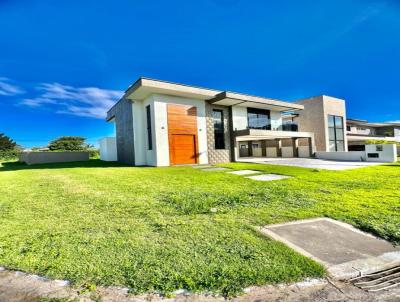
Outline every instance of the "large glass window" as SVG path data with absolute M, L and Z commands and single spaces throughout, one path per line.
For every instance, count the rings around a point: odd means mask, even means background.
M 334 152 L 339 151 L 343 151 L 345 150 L 344 143 L 344 132 L 343 117 L 340 116 L 328 115 L 328 121 L 329 143 L 329 151 Z
M 147 126 L 147 132 L 148 146 L 148 150 L 152 150 L 152 137 L 151 120 L 151 116 L 150 105 L 149 105 L 147 106 L 146 107 Z
M 215 149 L 225 149 L 224 132 L 224 124 L 223 111 L 221 110 L 213 110 L 214 131 L 214 145 Z
M 258 129 L 271 130 L 270 111 L 268 110 L 253 108 L 247 108 L 248 126 L 248 128 L 253 129 Z

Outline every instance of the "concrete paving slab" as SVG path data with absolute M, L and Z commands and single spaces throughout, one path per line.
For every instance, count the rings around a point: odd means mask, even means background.
M 252 170 L 238 170 L 236 171 L 228 172 L 226 173 L 237 175 L 249 175 L 254 174 L 261 173 L 260 171 Z
M 366 274 L 395 265 L 400 262 L 400 247 L 394 247 L 390 242 L 383 240 L 361 231 L 347 224 L 327 218 L 317 218 L 319 219 L 304 220 L 281 224 L 266 226 L 261 229 L 264 234 L 286 244 L 300 253 L 311 258 L 324 265 L 332 276 L 339 279 L 346 279 L 358 276 L 361 273 Z
M 280 180 L 290 178 L 292 177 L 288 176 L 275 174 L 260 174 L 262 175 L 257 175 L 245 177 L 247 178 L 259 181 L 271 181 Z
M 237 162 L 243 162 L 264 164 L 279 165 L 300 167 L 307 168 L 319 169 L 332 170 L 345 170 L 361 168 L 371 166 L 380 165 L 383 163 L 365 162 L 336 161 L 331 160 L 327 160 L 311 158 L 240 158 Z
M 193 165 L 192 167 L 196 169 L 213 168 L 212 167 L 214 166 L 210 165 Z
M 203 171 L 210 172 L 221 171 L 226 171 L 231 169 L 220 167 L 212 167 L 210 168 L 205 168 L 200 170 Z

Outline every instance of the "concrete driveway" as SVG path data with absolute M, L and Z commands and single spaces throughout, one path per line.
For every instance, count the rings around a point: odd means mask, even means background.
M 244 162 L 265 164 L 278 165 L 293 166 L 298 167 L 318 169 L 335 170 L 345 170 L 361 168 L 369 166 L 379 165 L 383 163 L 363 162 L 337 161 L 310 158 L 240 158 L 237 162 Z

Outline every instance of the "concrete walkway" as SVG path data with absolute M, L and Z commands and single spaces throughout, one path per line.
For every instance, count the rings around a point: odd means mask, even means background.
M 326 218 L 319 218 L 266 226 L 261 229 L 262 233 L 274 239 L 284 243 L 298 252 L 315 260 L 325 266 L 330 274 L 335 278 L 344 280 L 360 276 L 360 274 L 366 274 L 400 264 L 400 247 L 394 247 L 391 243 L 363 232 L 347 224 L 334 220 Z
M 237 162 L 242 162 L 255 163 L 276 165 L 293 166 L 298 167 L 318 169 L 335 170 L 345 170 L 361 168 L 369 166 L 373 166 L 382 164 L 383 163 L 363 162 L 335 161 L 319 159 L 309 158 L 240 158 Z

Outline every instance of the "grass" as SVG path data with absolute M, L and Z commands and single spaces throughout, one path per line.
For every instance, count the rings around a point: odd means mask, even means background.
M 232 163 L 224 166 L 236 169 L 251 169 L 293 176 L 293 178 L 274 182 L 259 182 L 222 172 L 204 172 L 190 167 L 144 168 L 129 167 L 92 160 L 86 163 L 77 163 L 27 166 L 17 163 L 4 163 L 0 170 L 0 265 L 43 275 L 52 278 L 72 280 L 77 286 L 113 285 L 129 287 L 133 293 L 158 292 L 167 294 L 181 288 L 193 291 L 207 291 L 228 296 L 236 295 L 246 286 L 301 280 L 306 277 L 319 277 L 324 275 L 323 267 L 296 253 L 282 244 L 261 236 L 254 230 L 254 226 L 313 217 L 325 216 L 344 221 L 396 243 L 400 243 L 400 163 L 345 171 L 326 171 L 280 166 Z

